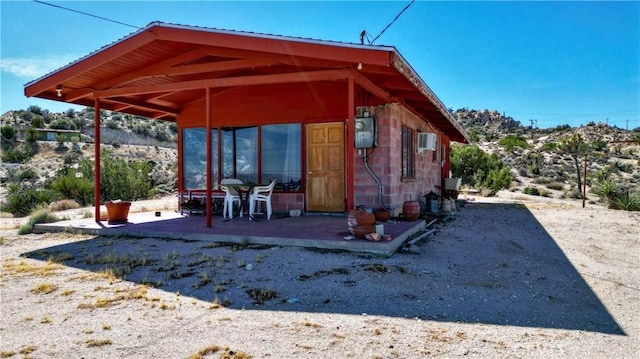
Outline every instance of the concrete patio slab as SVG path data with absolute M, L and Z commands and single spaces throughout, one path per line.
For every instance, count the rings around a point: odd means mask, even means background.
M 425 229 L 425 221 L 389 221 L 384 223 L 384 233 L 392 236 L 390 241 L 370 241 L 351 238 L 348 231 L 346 215 L 303 214 L 297 217 L 272 217 L 271 221 L 263 218 L 251 221 L 246 217 L 239 217 L 226 221 L 221 216 L 213 216 L 212 227 L 206 227 L 205 217 L 184 215 L 171 210 L 130 213 L 126 224 L 111 225 L 104 221 L 97 223 L 91 218 L 75 219 L 51 223 L 36 224 L 34 228 L 35 232 L 70 232 L 110 236 L 123 236 L 163 238 L 168 239 L 208 241 L 226 243 L 257 244 L 279 246 L 295 246 L 331 250 L 341 250 L 390 256 L 412 236 Z

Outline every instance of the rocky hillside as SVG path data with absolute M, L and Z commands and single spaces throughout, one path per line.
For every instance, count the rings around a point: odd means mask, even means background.
M 541 129 L 524 126 L 513 118 L 504 116 L 497 111 L 460 109 L 453 112 L 454 116 L 470 134 L 473 143 L 479 146 L 488 153 L 496 153 L 504 163 L 510 167 L 516 180 L 511 191 L 523 191 L 528 187 L 536 187 L 542 195 L 559 198 L 576 198 L 580 196 L 577 186 L 577 172 L 574 159 L 571 155 L 561 150 L 561 144 L 572 135 L 578 134 L 587 147 L 587 191 L 595 184 L 595 178 L 604 172 L 610 173 L 610 177 L 626 189 L 632 192 L 638 191 L 638 184 L 640 180 L 640 128 L 629 130 L 609 126 L 603 123 L 591 123 L 574 129 L 567 125 L 562 125 L 548 129 Z M 584 156 L 579 156 L 579 164 L 582 172 L 584 164 Z M 522 141 L 522 145 L 508 146 L 519 141 L 507 141 L 507 139 Z M 593 199 L 598 197 L 588 192 L 587 197 Z
M 81 158 L 94 159 L 94 112 L 91 107 L 80 111 L 69 110 L 63 113 L 53 113 L 33 105 L 28 110 L 10 111 L 0 116 L 4 136 L 4 127 L 12 127 L 16 131 L 15 136 L 19 138 L 29 136 L 29 128 L 54 129 L 70 131 L 70 137 L 65 139 L 60 137 L 53 141 L 37 141 L 37 153 L 21 161 L 20 151 L 23 145 L 23 138 L 19 141 L 9 141 L 3 137 L 3 160 L 0 166 L 0 201 L 5 198 L 9 183 L 18 183 L 24 186 L 42 187 L 46 182 L 54 178 L 60 169 L 66 166 L 77 167 Z M 104 111 L 101 114 L 101 148 L 113 152 L 117 157 L 130 161 L 145 161 L 153 164 L 152 176 L 158 194 L 172 193 L 177 188 L 177 153 L 176 138 L 177 128 L 175 124 L 152 120 L 140 117 Z
M 460 109 L 453 112 L 454 116 L 469 133 L 473 142 L 489 153 L 496 153 L 512 170 L 515 180 L 511 190 L 525 192 L 527 188 L 536 187 L 542 196 L 561 198 L 578 198 L 577 177 L 574 158 L 559 149 L 560 144 L 569 136 L 577 133 L 589 147 L 587 184 L 589 189 L 599 174 L 606 172 L 623 187 L 631 191 L 637 191 L 640 180 L 640 128 L 629 131 L 599 123 L 575 128 L 565 125 L 550 129 L 540 129 L 524 126 L 513 118 L 504 116 L 498 111 Z M 78 131 L 71 139 L 39 142 L 39 151 L 26 161 L 6 161 L 7 150 L 3 146 L 3 162 L 0 168 L 0 199 L 5 193 L 8 183 L 18 181 L 24 184 L 38 186 L 53 178 L 61 167 L 77 163 L 79 158 L 93 158 L 94 152 L 93 138 L 94 114 L 92 107 L 79 111 L 69 110 L 63 113 L 53 113 L 33 105 L 28 110 L 10 111 L 0 116 L 2 127 L 11 127 L 17 130 L 23 129 L 22 135 L 27 137 L 29 128 L 56 129 Z M 101 114 L 101 135 L 104 148 L 112 150 L 120 157 L 128 160 L 151 161 L 155 164 L 152 176 L 161 194 L 175 190 L 177 181 L 176 124 L 105 111 Z M 519 145 L 509 146 L 501 142 L 506 139 L 523 141 Z M 580 157 L 581 167 L 585 158 Z

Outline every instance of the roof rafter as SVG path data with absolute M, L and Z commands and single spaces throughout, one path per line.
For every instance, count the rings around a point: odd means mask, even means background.
M 320 70 L 322 71 L 297 72 L 282 74 L 278 74 L 247 76 L 211 79 L 206 79 L 139 86 L 123 87 L 97 91 L 93 92 L 96 98 L 105 98 L 121 96 L 127 96 L 151 93 L 210 88 L 238 86 L 262 85 L 282 83 L 344 80 L 351 76 L 351 71 L 347 70 Z

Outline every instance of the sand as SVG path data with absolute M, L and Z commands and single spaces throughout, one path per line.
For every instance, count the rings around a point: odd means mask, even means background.
M 640 252 L 639 213 L 613 211 L 589 204 L 582 209 L 579 202 L 537 202 L 526 197 L 509 199 L 473 197 L 458 209 L 453 220 L 435 225 L 436 231 L 404 252 L 385 258 L 362 254 L 279 247 L 213 245 L 206 242 L 116 238 L 68 234 L 18 235 L 8 219 L 2 222 L 0 253 L 0 357 L 31 358 L 244 358 L 426 358 L 430 357 L 559 358 L 631 358 L 640 356 Z

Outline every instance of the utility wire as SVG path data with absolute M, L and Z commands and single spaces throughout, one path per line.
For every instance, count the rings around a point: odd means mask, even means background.
M 381 32 L 380 34 L 379 34 L 375 37 L 368 43 L 372 44 L 392 25 L 402 14 L 404 12 L 415 2 L 415 0 L 411 0 L 410 3 L 405 6 L 395 17 Z
M 38 0 L 33 0 L 34 2 L 54 7 L 73 12 L 92 17 L 110 22 L 130 27 L 137 29 L 138 30 L 143 28 L 136 26 L 118 21 L 107 18 L 92 14 L 72 9 L 58 5 Z

